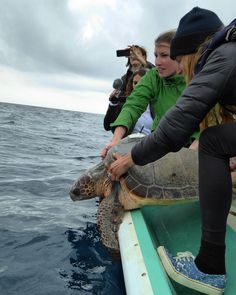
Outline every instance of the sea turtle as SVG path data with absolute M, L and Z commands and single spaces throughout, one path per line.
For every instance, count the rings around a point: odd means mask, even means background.
M 198 199 L 198 175 L 197 171 L 198 163 L 198 156 L 196 151 L 185 148 L 176 153 L 169 153 L 158 161 L 142 166 L 135 165 L 129 169 L 127 173 L 122 176 L 119 182 L 111 180 L 107 172 L 107 166 L 114 161 L 113 153 L 117 152 L 121 154 L 125 154 L 130 151 L 133 145 L 142 139 L 131 135 L 120 141 L 118 145 L 110 149 L 105 159 L 95 166 L 86 171 L 73 185 L 70 191 L 71 200 L 83 200 L 95 197 L 100 196 L 102 200 L 99 205 L 97 216 L 97 222 L 101 237 L 102 243 L 113 253 L 119 253 L 119 247 L 117 233 L 125 210 L 129 210 L 141 207 L 141 206 L 159 204 L 164 205 L 179 202 L 193 201 Z

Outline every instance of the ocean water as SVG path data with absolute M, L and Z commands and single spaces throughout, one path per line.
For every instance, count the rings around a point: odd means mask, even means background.
M 125 295 L 125 290 L 121 262 L 110 257 L 106 250 L 101 244 L 96 225 L 96 214 L 98 206 L 98 198 L 81 202 L 73 202 L 69 197 L 68 192 L 74 180 L 88 168 L 100 162 L 99 152 L 104 145 L 111 138 L 111 134 L 103 130 L 102 121 L 104 116 L 91 114 L 19 105 L 0 103 L 0 295 L 57 295 L 76 294 L 81 295 L 102 294 Z

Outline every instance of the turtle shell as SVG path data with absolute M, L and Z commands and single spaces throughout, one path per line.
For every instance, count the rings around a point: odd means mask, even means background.
M 169 153 L 162 158 L 152 163 L 142 166 L 135 165 L 131 168 L 128 171 L 124 176 L 126 188 L 136 196 L 140 198 L 144 198 L 164 200 L 172 200 L 197 198 L 198 194 L 198 155 L 197 151 L 185 148 L 182 148 L 178 153 Z M 105 159 L 105 164 L 108 165 L 114 161 L 113 154 L 115 152 L 122 154 L 128 153 L 134 145 L 143 138 L 140 137 L 129 136 L 120 141 L 118 145 L 112 148 Z

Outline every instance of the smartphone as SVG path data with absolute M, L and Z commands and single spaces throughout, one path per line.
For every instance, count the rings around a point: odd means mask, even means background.
M 119 50 L 116 51 L 117 58 L 118 57 L 122 57 L 123 56 L 127 57 L 130 56 L 130 50 L 128 47 L 127 49 Z

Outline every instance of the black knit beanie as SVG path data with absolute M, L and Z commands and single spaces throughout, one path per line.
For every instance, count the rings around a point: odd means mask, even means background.
M 224 26 L 218 16 L 213 12 L 209 10 L 200 8 L 199 7 L 195 7 L 181 18 L 180 22 L 175 35 L 171 42 L 170 53 L 171 58 L 173 59 L 177 56 L 189 54 L 196 52 L 201 44 L 204 42 L 207 37 L 212 35 L 222 27 Z

